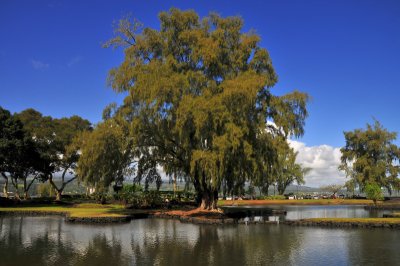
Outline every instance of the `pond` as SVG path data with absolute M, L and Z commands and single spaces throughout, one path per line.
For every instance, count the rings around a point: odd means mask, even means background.
M 28 217 L 0 216 L 0 265 L 165 265 L 322 265 L 362 265 L 366 264 L 395 265 L 400 261 L 399 243 L 400 231 L 385 229 L 347 229 L 308 227 L 293 227 L 285 225 L 228 225 L 222 226 L 185 224 L 176 220 L 152 219 L 138 219 L 126 224 L 110 225 L 85 225 L 65 223 L 63 218 L 58 216 L 40 217 Z

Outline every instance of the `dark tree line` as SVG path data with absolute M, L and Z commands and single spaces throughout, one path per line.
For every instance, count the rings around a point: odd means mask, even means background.
M 44 182 L 49 182 L 56 193 L 59 201 L 66 185 L 76 179 L 75 170 L 79 155 L 78 149 L 74 148 L 73 141 L 81 132 L 88 131 L 92 129 L 90 122 L 78 116 L 73 116 L 69 118 L 56 119 L 49 116 L 44 116 L 39 112 L 33 109 L 27 109 L 19 113 L 12 114 L 7 110 L 0 107 L 0 173 L 5 182 L 3 190 L 5 196 L 7 196 L 8 188 L 10 182 L 15 188 L 17 198 L 21 197 L 18 183 L 23 183 L 23 188 L 22 192 L 24 198 L 29 198 L 28 192 L 30 188 L 35 181 Z M 58 187 L 53 179 L 56 173 L 60 173 L 61 177 L 61 183 Z M 68 175 L 73 177 L 67 178 Z

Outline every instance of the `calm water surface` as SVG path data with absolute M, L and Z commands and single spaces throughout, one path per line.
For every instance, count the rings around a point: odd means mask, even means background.
M 0 265 L 171 265 L 329 265 L 400 265 L 400 231 L 385 229 L 338 229 L 311 227 L 292 227 L 284 225 L 240 225 L 218 226 L 185 224 L 175 220 L 151 219 L 135 220 L 127 224 L 115 225 L 82 225 L 65 223 L 62 217 L 13 217 L 1 216 L 0 221 Z
M 295 220 L 309 218 L 367 218 L 382 217 L 384 213 L 389 213 L 392 211 L 380 210 L 367 210 L 361 205 L 339 205 L 335 206 L 329 205 L 330 206 L 312 205 L 297 206 L 283 205 L 265 206 L 259 205 L 261 206 L 229 206 L 223 208 L 229 213 L 240 213 L 251 220 L 258 220 L 262 219 L 267 220 L 281 221 L 290 220 Z M 286 211 L 286 214 L 272 214 L 272 209 L 277 210 L 282 210 Z

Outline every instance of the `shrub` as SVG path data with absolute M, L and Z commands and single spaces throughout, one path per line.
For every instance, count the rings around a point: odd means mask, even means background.
M 121 193 L 132 193 L 139 192 L 143 191 L 143 189 L 141 185 L 139 184 L 124 184 L 123 189 L 122 187 Z
M 272 195 L 270 196 L 265 196 L 264 199 L 267 200 L 284 200 L 287 198 L 283 195 Z
M 373 201 L 375 205 L 378 200 L 383 200 L 383 194 L 380 186 L 375 183 L 369 183 L 366 185 L 364 190 L 367 197 L 369 199 L 373 200 Z
M 188 191 L 184 191 L 186 192 L 183 192 L 184 201 L 190 201 L 195 199 L 196 195 L 195 193 Z M 181 196 L 183 195 L 181 194 L 180 194 Z
M 105 204 L 112 199 L 112 197 L 106 193 L 101 191 L 97 191 L 92 194 L 89 196 L 97 202 L 101 204 Z
M 142 204 L 141 208 L 142 207 L 149 207 L 153 208 L 162 206 L 163 202 L 163 199 L 162 199 L 160 194 L 159 191 L 153 190 L 151 191 L 150 191 L 143 193 Z
M 129 205 L 133 208 L 152 208 L 159 207 L 163 205 L 163 200 L 159 191 L 147 191 L 143 192 L 141 185 L 132 184 L 134 185 L 125 185 L 122 190 L 119 194 L 119 198 L 124 204 Z
M 142 190 L 143 190 L 141 186 L 137 184 L 126 184 L 119 193 L 114 196 L 115 198 L 124 202 L 124 204 L 129 204 L 134 206 L 132 207 L 140 207 L 141 198 Z

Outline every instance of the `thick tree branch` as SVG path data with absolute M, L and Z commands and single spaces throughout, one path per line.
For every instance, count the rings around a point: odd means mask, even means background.
M 27 187 L 26 187 L 24 192 L 30 191 L 29 190 L 30 188 L 34 182 L 37 178 L 37 176 L 35 176 L 31 181 Z

